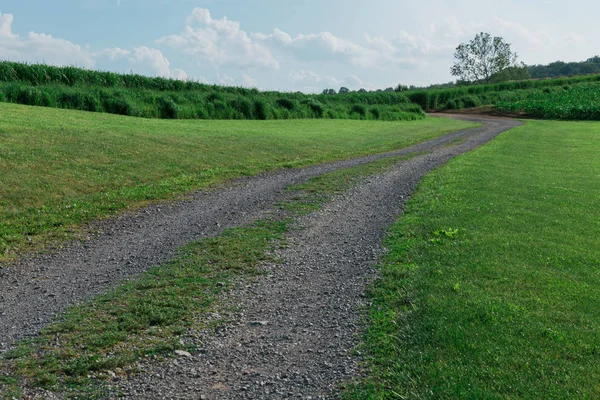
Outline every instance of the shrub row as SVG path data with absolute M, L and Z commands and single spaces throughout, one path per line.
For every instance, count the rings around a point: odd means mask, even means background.
M 243 94 L 223 91 L 158 91 L 141 89 L 133 90 L 97 87 L 57 85 L 46 85 L 34 86 L 22 83 L 0 83 L 0 101 L 36 106 L 52 107 L 97 112 L 101 112 L 148 118 L 183 119 L 245 119 L 256 120 L 306 118 L 341 118 L 379 120 L 411 120 L 423 118 L 424 114 L 420 107 L 399 97 L 395 104 L 384 104 L 355 103 L 346 100 L 340 101 L 333 97 L 328 97 L 278 93 L 273 92 L 265 93 L 260 92 Z

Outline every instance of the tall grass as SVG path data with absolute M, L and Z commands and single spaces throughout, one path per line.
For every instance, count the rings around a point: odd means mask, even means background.
M 254 89 L 208 85 L 196 82 L 186 82 L 169 79 L 101 72 L 72 67 L 56 67 L 39 64 L 29 64 L 9 62 L 0 62 L 0 101 L 28 105 L 61 108 L 151 118 L 180 119 L 241 119 L 254 120 L 319 118 L 342 119 L 379 120 L 393 121 L 422 119 L 424 115 L 422 109 L 401 93 L 351 93 L 340 95 L 309 95 L 301 93 L 264 92 Z

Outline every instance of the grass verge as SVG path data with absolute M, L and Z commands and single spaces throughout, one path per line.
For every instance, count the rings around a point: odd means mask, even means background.
M 392 229 L 386 243 L 390 250 L 381 263 L 382 278 L 371 289 L 372 307 L 367 311 L 368 321 L 364 344 L 367 359 L 363 378 L 346 389 L 343 399 L 442 398 L 600 398 L 600 222 L 600 159 L 596 156 L 600 150 L 599 123 L 530 121 L 525 126 L 514 129 L 474 152 L 459 157 L 426 177 L 407 206 L 405 214 Z
M 218 121 L 150 120 L 103 114 L 0 104 L 0 262 L 28 249 L 37 250 L 49 241 L 71 237 L 74 227 L 128 208 L 143 205 L 150 201 L 170 199 L 195 189 L 203 188 L 228 179 L 282 168 L 304 166 L 401 148 L 474 125 L 459 121 L 429 118 L 425 120 L 408 122 L 385 122 L 334 120 L 244 121 Z
M 48 326 L 35 339 L 20 344 L 4 356 L 0 364 L 0 392 L 6 393 L 5 398 L 20 397 L 25 386 L 64 393 L 69 398 L 103 398 L 110 394 L 106 384 L 114 374 L 125 376 L 133 372 L 136 361 L 143 357 L 168 356 L 175 350 L 193 350 L 195 332 L 212 328 L 205 316 L 215 307 L 218 294 L 229 289 L 238 279 L 248 279 L 259 273 L 257 266 L 272 259 L 267 250 L 283 243 L 284 233 L 289 229 L 295 217 L 319 208 L 331 195 L 345 191 L 365 176 L 379 173 L 407 157 L 395 157 L 327 174 L 291 188 L 293 198 L 281 203 L 282 215 L 228 231 L 217 237 L 202 240 L 184 247 L 177 258 L 166 265 L 152 268 L 138 279 L 133 280 L 83 305 L 70 308 L 61 321 Z

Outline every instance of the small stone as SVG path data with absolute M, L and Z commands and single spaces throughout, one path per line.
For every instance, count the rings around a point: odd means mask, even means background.
M 187 357 L 191 358 L 192 356 L 192 354 L 186 351 L 180 350 L 175 350 L 175 354 L 179 355 L 177 356 Z
M 249 324 L 251 326 L 264 326 L 268 325 L 268 321 L 250 321 Z

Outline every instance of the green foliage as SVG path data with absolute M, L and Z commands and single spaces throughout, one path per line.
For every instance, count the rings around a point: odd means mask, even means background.
M 524 80 L 482 85 L 470 85 L 441 89 L 431 89 L 427 90 L 421 89 L 406 91 L 402 93 L 412 102 L 419 105 L 422 109 L 431 110 L 457 109 L 466 107 L 465 102 L 466 99 L 468 104 L 487 105 L 493 105 L 500 101 L 508 99 L 520 93 L 523 94 L 536 91 L 541 91 L 547 88 L 551 90 L 565 86 L 569 86 L 588 83 L 600 82 L 600 75 L 591 75 L 579 77 L 538 80 Z
M 541 91 L 526 91 L 512 94 L 499 101 L 495 105 L 496 109 L 506 112 L 515 113 L 522 113 L 532 117 L 543 119 L 586 120 L 600 120 L 600 83 L 593 84 L 581 84 L 570 87 L 566 86 L 556 91 L 546 88 Z
M 353 105 L 351 109 L 351 113 L 355 113 L 361 117 L 365 117 L 367 113 L 367 110 L 365 106 L 364 105 L 356 104 L 357 105 Z
M 323 95 L 310 95 L 299 93 L 261 92 L 255 89 L 232 87 L 211 86 L 195 82 L 184 82 L 161 78 L 150 78 L 137 75 L 125 75 L 85 70 L 71 67 L 54 67 L 37 64 L 32 65 L 0 61 L 0 101 L 20 104 L 62 108 L 152 118 L 177 119 L 252 119 L 262 120 L 273 119 L 327 118 L 346 119 L 355 118 L 351 110 L 353 105 L 368 105 L 379 108 L 379 113 L 372 114 L 371 118 L 391 121 L 419 119 L 425 117 L 422 109 L 414 107 L 404 95 L 399 93 L 352 93 L 344 89 L 338 96 L 333 90 Z
M 507 68 L 516 66 L 517 54 L 511 51 L 510 44 L 506 43 L 502 37 L 492 37 L 490 34 L 482 32 L 467 44 L 460 44 L 457 48 L 454 57 L 456 62 L 451 69 L 451 74 L 458 77 L 464 81 L 489 83 L 493 75 L 498 79 L 504 76 L 502 74 Z
M 161 97 L 157 100 L 159 109 L 159 114 L 160 118 L 171 119 L 177 119 L 179 111 L 177 106 L 172 98 L 167 96 L 168 97 Z
M 294 101 L 290 99 L 286 98 L 280 98 L 282 99 L 277 99 L 276 102 L 277 105 L 290 111 L 293 111 L 296 107 L 296 105 Z
M 365 343 L 361 350 L 367 358 L 361 379 L 344 393 L 343 399 L 589 399 L 600 397 L 600 275 L 598 271 L 600 250 L 600 179 L 600 123 L 581 122 L 531 121 L 524 126 L 505 133 L 486 146 L 457 158 L 424 178 L 386 242 L 388 252 L 382 261 L 381 278 L 371 287 Z
M 546 65 L 533 65 L 528 67 L 528 70 L 532 78 L 547 78 L 591 74 L 600 74 L 600 56 L 596 56 L 581 62 L 572 62 L 566 63 L 561 61 L 557 61 Z

